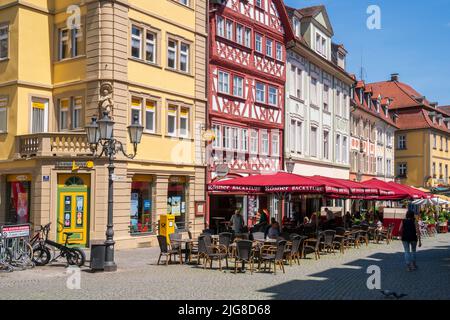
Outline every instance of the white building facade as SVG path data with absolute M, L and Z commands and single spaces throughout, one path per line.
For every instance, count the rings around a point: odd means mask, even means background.
M 355 80 L 345 72 L 345 49 L 332 43 L 333 31 L 324 6 L 296 10 L 288 7 L 288 12 L 296 37 L 295 42 L 288 46 L 287 65 L 285 135 L 285 161 L 291 161 L 295 162 L 293 173 L 309 176 L 318 175 L 336 178 L 348 179 L 350 168 L 349 156 L 350 152 L 350 92 Z

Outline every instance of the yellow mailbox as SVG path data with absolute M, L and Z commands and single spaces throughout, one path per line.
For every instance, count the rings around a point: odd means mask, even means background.
M 167 240 L 168 244 L 170 241 L 169 235 L 175 233 L 175 217 L 174 215 L 166 214 L 162 214 L 164 215 L 160 215 L 159 226 L 159 234 L 165 236 Z

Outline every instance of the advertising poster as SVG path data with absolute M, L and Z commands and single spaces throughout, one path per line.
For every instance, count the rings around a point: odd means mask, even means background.
M 131 220 L 130 220 L 132 231 L 132 232 L 136 232 L 138 228 L 139 207 L 139 194 L 137 193 L 132 193 L 131 196 L 131 201 L 130 214 Z
M 171 198 L 171 206 L 172 214 L 176 216 L 180 216 L 181 214 L 181 197 L 179 196 L 174 196 L 172 197 Z

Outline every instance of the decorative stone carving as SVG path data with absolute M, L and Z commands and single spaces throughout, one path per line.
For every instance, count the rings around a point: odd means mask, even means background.
M 106 82 L 101 85 L 100 90 L 100 95 L 98 109 L 99 107 L 99 116 L 102 117 L 105 112 L 108 116 L 112 117 L 113 113 L 114 103 L 112 99 L 113 88 L 111 84 L 111 83 Z

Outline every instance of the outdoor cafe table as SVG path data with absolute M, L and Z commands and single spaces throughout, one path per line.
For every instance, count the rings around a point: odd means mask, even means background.
M 171 240 L 171 242 L 181 243 L 180 244 L 180 245 L 185 244 L 185 264 L 187 264 L 189 259 L 190 251 L 192 247 L 195 243 L 198 243 L 198 240 L 192 239 L 178 239 L 174 240 Z

